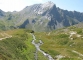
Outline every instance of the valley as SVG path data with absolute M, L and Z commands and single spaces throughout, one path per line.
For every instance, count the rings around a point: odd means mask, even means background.
M 39 42 L 40 43 L 35 43 L 36 38 L 35 38 L 34 34 L 30 34 L 34 37 L 33 38 L 32 44 L 34 44 L 37 50 L 36 52 L 38 51 L 42 53 L 44 56 L 48 58 L 48 60 L 55 60 L 51 57 L 52 56 L 48 54 L 41 50 L 40 47 L 43 43 L 40 39 Z M 36 60 L 38 60 L 38 56 L 37 58 L 36 56 Z M 37 57 L 37 53 L 36 54 Z
M 40 4 L 34 4 L 26 7 L 20 11 L 7 12 L 3 11 L 0 8 L 0 60 L 83 60 L 83 12 L 79 12 L 74 10 L 75 11 L 70 11 L 62 9 L 56 6 L 56 4 L 50 1 L 48 1 L 48 2 Z
M 8 36 L 12 36 L 13 37 L 6 38 L 4 37 L 6 36 L 3 37 L 4 39 L 3 38 L 0 42 L 0 59 L 5 60 L 20 60 L 18 59 L 23 60 L 43 60 L 41 59 L 46 60 L 83 60 L 83 47 L 82 49 L 83 45 L 83 28 L 78 28 L 74 26 L 72 26 L 70 27 L 64 28 L 55 30 L 50 32 L 37 32 L 31 33 L 31 30 L 22 29 L 18 29 L 6 31 L 2 31 L 1 33 L 3 33 L 0 37 L 1 39 L 2 37 L 1 38 L 1 36 L 5 35 Z

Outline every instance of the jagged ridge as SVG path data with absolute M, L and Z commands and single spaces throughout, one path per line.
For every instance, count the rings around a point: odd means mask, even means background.
M 49 31 L 60 28 L 69 26 L 77 24 L 81 22 L 83 22 L 83 13 L 82 13 L 75 11 L 69 11 L 61 9 L 57 7 L 56 6 L 53 2 L 47 2 L 43 4 L 36 4 L 29 6 L 28 6 L 19 12 L 6 12 L 2 14 L 0 11 L 1 14 L 0 15 L 1 16 L 0 19 L 1 22 L 4 22 L 8 25 L 5 25 L 6 29 L 12 28 L 16 28 L 19 27 L 31 29 L 35 31 Z

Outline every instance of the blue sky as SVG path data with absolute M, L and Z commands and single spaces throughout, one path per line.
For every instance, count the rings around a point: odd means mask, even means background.
M 28 6 L 39 3 L 44 3 L 50 1 L 48 0 L 0 0 L 0 9 L 7 12 L 8 11 L 19 11 L 26 7 L 27 6 Z M 56 6 L 62 9 L 69 10 L 70 11 L 74 11 L 75 10 L 76 11 L 83 12 L 83 0 L 51 0 L 52 2 L 56 4 Z

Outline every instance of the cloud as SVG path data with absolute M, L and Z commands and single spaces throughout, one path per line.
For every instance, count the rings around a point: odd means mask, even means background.
M 4 11 L 15 11 L 13 10 L 19 11 L 26 7 L 27 6 L 32 5 L 38 3 L 43 3 L 45 1 L 43 0 L 0 0 L 0 9 L 2 9 Z
M 24 8 L 25 6 L 25 2 L 22 0 L 0 0 L 1 5 L 0 3 L 0 9 L 1 9 L 5 11 L 12 11 L 17 10 L 18 11 Z

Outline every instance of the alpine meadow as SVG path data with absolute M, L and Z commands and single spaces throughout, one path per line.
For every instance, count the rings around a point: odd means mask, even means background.
M 50 1 L 48 1 L 48 2 L 40 4 L 32 4 L 34 5 L 27 6 L 22 10 L 20 11 L 6 12 L 0 9 L 0 60 L 83 60 L 83 12 L 74 11 L 70 11 L 62 9 L 56 6 L 56 4 Z

